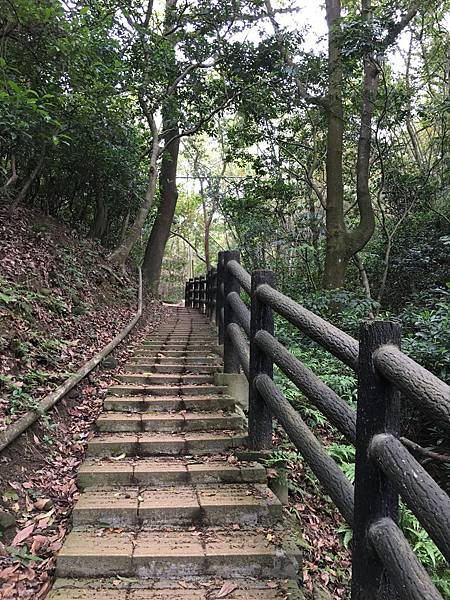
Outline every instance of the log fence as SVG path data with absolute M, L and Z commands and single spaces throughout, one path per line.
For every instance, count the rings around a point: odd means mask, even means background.
M 266 453 L 272 449 L 272 420 L 276 418 L 353 530 L 352 600 L 443 600 L 441 596 L 410 546 L 398 525 L 399 498 L 410 508 L 445 557 L 450 563 L 450 498 L 410 453 L 401 440 L 401 394 L 405 395 L 417 408 L 446 432 L 450 431 L 450 387 L 400 351 L 401 333 L 399 324 L 379 321 L 361 323 L 359 341 L 276 290 L 273 272 L 259 270 L 250 274 L 241 266 L 239 251 L 219 252 L 217 268 L 202 278 L 195 278 L 186 283 L 185 304 L 206 314 L 217 326 L 219 346 L 223 344 L 224 373 L 238 373 L 242 370 L 249 382 L 248 445 L 252 451 Z M 280 316 L 355 371 L 358 378 L 358 394 L 356 411 L 277 340 L 274 330 L 274 313 Z M 273 365 L 278 367 L 303 394 L 356 448 L 355 483 L 351 483 L 273 380 Z M 250 298 L 250 308 L 241 297 L 241 290 Z

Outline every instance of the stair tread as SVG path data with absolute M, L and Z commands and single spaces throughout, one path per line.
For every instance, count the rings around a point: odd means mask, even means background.
M 132 380 L 142 378 L 144 375 L 151 385 L 152 380 L 159 380 L 163 379 L 169 382 L 183 383 L 184 378 L 194 382 L 198 380 L 202 382 L 206 378 L 209 380 L 213 381 L 213 377 L 201 374 L 187 374 L 169 373 L 165 374 L 149 373 L 145 373 L 124 372 L 115 376 L 119 379 L 126 377 Z
M 182 395 L 172 396 L 168 395 L 152 396 L 137 395 L 133 396 L 106 396 L 104 403 L 104 408 L 110 411 L 133 412 L 140 411 L 149 413 L 159 411 L 161 412 L 173 410 L 193 410 L 201 412 L 208 410 L 231 410 L 235 405 L 235 400 L 230 396 L 226 394 Z
M 207 600 L 215 589 L 218 597 L 224 581 L 231 578 L 238 583 L 235 590 L 226 593 L 227 598 L 265 600 L 280 598 L 301 599 L 296 582 L 300 571 L 299 552 L 283 528 L 281 503 L 268 487 L 266 470 L 260 463 L 237 460 L 233 454 L 247 443 L 246 420 L 226 385 L 215 385 L 215 374 L 221 370 L 221 358 L 217 352 L 216 336 L 206 320 L 193 311 L 177 307 L 172 309 L 175 319 L 133 348 L 134 354 L 117 374 L 104 399 L 103 411 L 96 421 L 96 431 L 88 441 L 87 458 L 78 470 L 77 483 L 81 492 L 72 514 L 72 530 L 66 538 L 56 562 L 56 575 L 61 578 L 50 593 L 49 600 Z
M 162 486 L 177 483 L 183 484 L 193 482 L 217 483 L 222 482 L 232 483 L 241 482 L 253 482 L 264 483 L 266 479 L 266 473 L 263 466 L 255 462 L 230 462 L 225 458 L 216 458 L 204 462 L 197 459 L 187 459 L 183 457 L 131 457 L 116 461 L 105 458 L 99 460 L 87 459 L 81 466 L 78 472 L 78 483 L 83 487 L 102 485 L 107 485 L 115 487 L 119 485 L 131 485 L 135 483 L 155 484 Z
M 132 413 L 114 411 L 101 413 L 96 422 L 97 429 L 101 431 L 137 431 L 142 430 L 147 431 L 155 428 L 160 431 L 181 430 L 191 431 L 196 430 L 206 430 L 210 427 L 212 430 L 223 429 L 243 430 L 243 418 L 237 412 L 188 412 L 184 409 L 177 412 L 150 412 L 141 411 Z
M 273 530 L 232 530 L 212 527 L 193 531 L 172 531 L 167 528 L 163 530 L 133 532 L 129 531 L 74 529 L 68 535 L 57 559 L 56 571 L 58 576 L 67 576 L 68 572 L 73 576 L 79 576 L 79 572 L 86 576 L 110 575 L 131 576 L 136 575 L 145 579 L 156 576 L 176 575 L 180 577 L 200 574 L 213 575 L 219 572 L 231 572 L 238 564 L 243 577 L 254 576 L 263 577 L 271 573 L 275 576 L 294 576 L 298 569 L 297 555 L 298 551 L 287 535 L 275 534 Z
M 182 384 L 162 385 L 132 384 L 122 383 L 119 385 L 110 386 L 108 394 L 110 395 L 114 395 L 116 390 L 120 390 L 137 393 L 142 392 L 142 395 L 152 395 L 150 391 L 154 391 L 156 395 L 159 391 L 166 391 L 169 395 L 172 391 L 176 395 L 177 390 L 181 393 L 189 391 L 209 391 L 219 393 L 227 390 L 226 386 L 213 385 L 209 384 L 200 384 L 196 385 L 192 384 Z
M 229 580 L 216 578 L 210 579 L 199 578 L 174 581 L 170 580 L 146 580 L 137 584 L 115 579 L 81 580 L 57 579 L 47 600 L 206 600 L 217 595 L 224 586 L 229 583 L 229 589 L 236 588 L 227 594 L 227 600 L 300 600 L 301 596 L 298 586 L 293 581 L 272 579 L 259 582 L 252 579 Z
M 174 433 L 166 432 L 162 433 L 156 432 L 119 432 L 115 433 L 101 432 L 95 435 L 89 443 L 93 441 L 110 441 L 114 440 L 123 441 L 131 440 L 142 441 L 152 441 L 164 443 L 168 441 L 189 440 L 210 440 L 225 439 L 237 437 L 241 437 L 246 435 L 246 431 L 242 430 L 235 431 L 233 430 L 220 430 L 211 432 L 180 432 Z
M 88 442 L 88 455 L 94 455 L 106 452 L 115 454 L 136 455 L 159 455 L 186 454 L 191 455 L 196 454 L 200 455 L 221 453 L 233 448 L 237 448 L 246 442 L 246 432 L 239 430 L 219 430 L 208 432 L 179 432 L 175 433 L 143 432 L 100 432 Z
M 247 511 L 251 511 L 252 522 L 257 523 L 260 509 L 264 509 L 263 516 L 280 516 L 281 504 L 266 485 L 247 483 L 222 485 L 198 484 L 157 487 L 148 485 L 122 486 L 116 488 L 112 494 L 110 489 L 99 488 L 86 490 L 80 495 L 73 512 L 74 525 L 84 524 L 88 518 L 91 525 L 99 521 L 112 525 L 136 524 L 152 515 L 157 517 L 158 526 L 165 521 L 181 519 L 185 518 L 186 513 L 189 518 L 223 522 L 231 514 L 231 522 L 240 522 L 240 512 L 243 520 L 248 522 Z M 120 518 L 129 520 L 120 523 L 116 520 Z
M 188 412 L 182 409 L 182 411 L 171 413 L 158 413 L 142 411 L 133 413 L 110 411 L 105 411 L 98 417 L 97 421 L 115 420 L 119 420 L 123 419 L 128 420 L 139 420 L 142 418 L 148 420 L 155 420 L 159 421 L 168 420 L 172 421 L 183 420 L 199 420 L 214 419 L 239 416 L 237 413 L 217 411 L 205 411 L 200 413 L 196 412 Z

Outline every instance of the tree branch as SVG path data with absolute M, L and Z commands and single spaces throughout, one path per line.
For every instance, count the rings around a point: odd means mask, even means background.
M 397 38 L 400 34 L 407 26 L 416 15 L 420 6 L 420 2 L 413 2 L 410 7 L 408 11 L 402 16 L 399 22 L 392 25 L 389 30 L 381 44 L 382 49 L 386 49 L 395 42 Z
M 153 6 L 154 2 L 153 0 L 149 0 L 147 6 L 147 8 L 145 18 L 143 23 L 143 27 L 148 28 L 149 24 L 153 11 Z
M 229 104 L 241 94 L 242 94 L 243 90 L 240 90 L 234 94 L 230 97 L 225 100 L 225 101 L 199 120 L 196 125 L 179 133 L 168 141 L 165 146 L 166 147 L 171 144 L 175 140 L 179 138 L 186 137 L 190 136 L 196 133 L 200 130 L 202 126 L 209 122 L 214 116 L 222 110 L 226 108 Z M 248 89 L 253 86 L 248 86 L 246 90 Z M 165 151 L 161 148 L 161 152 Z
M 272 25 L 275 37 L 279 46 L 281 55 L 284 61 L 292 70 L 294 72 L 296 66 L 291 56 L 285 48 L 283 37 L 280 27 L 275 17 L 275 13 L 270 0 L 265 0 L 265 5 L 268 17 Z M 321 106 L 323 108 L 328 109 L 328 103 L 326 97 L 316 96 L 311 96 L 307 91 L 305 86 L 300 80 L 298 76 L 294 76 L 294 81 L 299 95 L 307 102 Z
M 448 455 L 440 454 L 436 452 L 429 450 L 410 440 L 404 437 L 401 437 L 400 440 L 404 446 L 418 453 L 427 458 L 441 462 L 450 463 L 450 456 Z
M 181 239 L 191 247 L 194 251 L 196 255 L 199 259 L 200 260 L 206 264 L 206 259 L 200 255 L 194 245 L 183 235 L 177 232 L 175 232 L 171 230 L 170 233 L 171 236 L 175 236 L 180 238 Z
M 203 62 L 191 63 L 175 80 L 169 87 L 166 91 L 166 95 L 169 96 L 173 94 L 176 90 L 177 86 L 181 83 L 186 76 L 193 71 L 200 68 L 207 68 L 215 66 L 219 62 L 215 59 L 213 62 L 208 64 Z

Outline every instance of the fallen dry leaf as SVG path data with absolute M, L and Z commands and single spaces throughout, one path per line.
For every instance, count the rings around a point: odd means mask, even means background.
M 238 586 L 232 582 L 225 582 L 220 590 L 217 595 L 216 598 L 224 598 L 226 597 L 238 588 Z
M 17 546 L 29 537 L 33 531 L 35 527 L 35 524 L 32 524 L 17 533 L 13 540 L 11 544 L 13 546 Z

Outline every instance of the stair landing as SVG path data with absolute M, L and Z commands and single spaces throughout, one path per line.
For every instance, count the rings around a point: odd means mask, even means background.
M 256 462 L 238 461 L 233 452 L 246 444 L 246 419 L 236 406 L 226 387 L 217 385 L 215 375 L 221 368 L 213 330 L 203 315 L 191 309 L 174 307 L 172 318 L 139 347 L 109 391 L 104 403 L 104 411 L 97 421 L 95 434 L 89 442 L 87 459 L 79 470 L 78 483 L 81 494 L 72 514 L 72 528 L 58 556 L 56 568 L 57 579 L 48 599 L 53 600 L 141 600 L 273 599 L 280 598 L 297 600 L 302 597 L 296 582 L 301 572 L 299 552 L 283 525 L 281 504 L 268 487 L 265 469 Z

